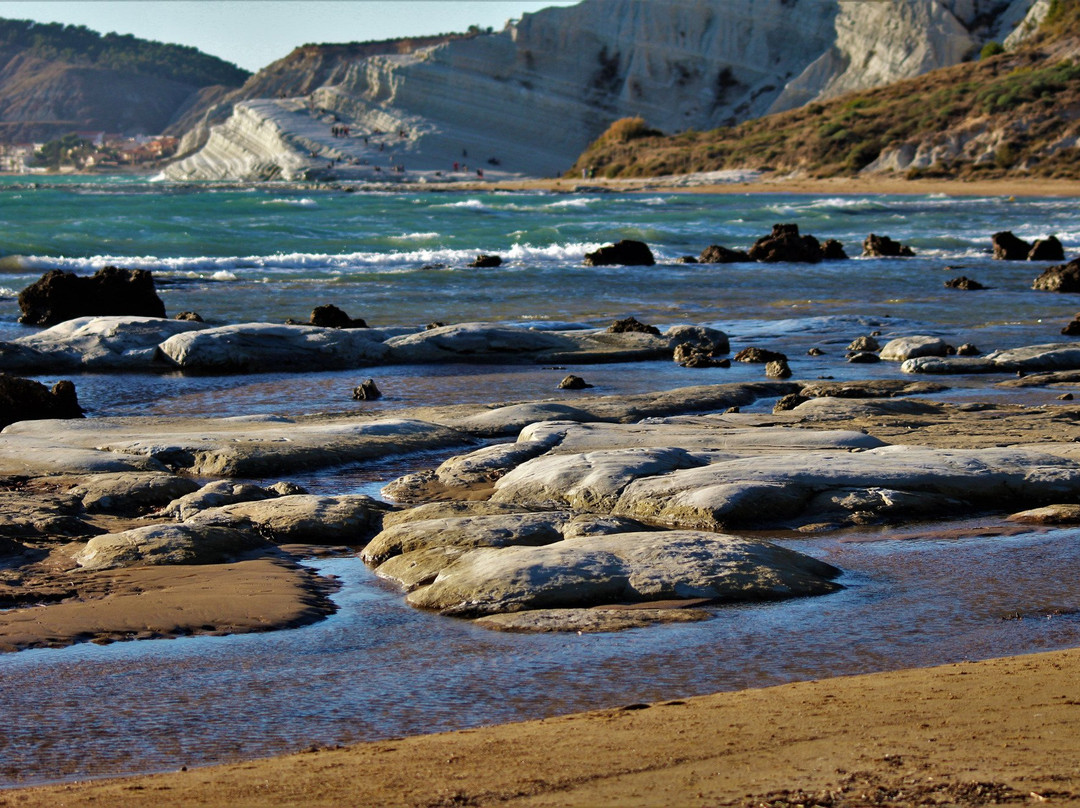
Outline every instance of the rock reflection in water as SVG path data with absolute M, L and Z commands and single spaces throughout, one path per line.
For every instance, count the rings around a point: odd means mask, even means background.
M 309 747 L 526 719 L 573 711 L 814 678 L 1046 650 L 1080 644 L 1080 599 L 1070 573 L 1080 561 L 1080 529 L 1004 537 L 858 542 L 813 537 L 785 543 L 845 569 L 846 591 L 823 597 L 719 608 L 714 620 L 605 635 L 520 635 L 492 633 L 463 622 L 414 611 L 354 558 L 318 561 L 321 571 L 342 578 L 338 614 L 312 627 L 261 635 L 209 637 L 24 652 L 2 658 L 5 725 L 0 732 L 0 782 L 7 785 L 157 770 L 280 753 Z

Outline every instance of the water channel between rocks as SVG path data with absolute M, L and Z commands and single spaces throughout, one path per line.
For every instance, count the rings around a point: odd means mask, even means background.
M 846 589 L 833 595 L 775 603 L 719 607 L 710 621 L 599 635 L 526 635 L 494 633 L 465 622 L 415 611 L 355 558 L 323 559 L 314 565 L 341 581 L 337 613 L 321 623 L 295 630 L 233 637 L 201 637 L 22 652 L 0 660 L 5 721 L 0 736 L 0 784 L 10 785 L 160 770 L 269 755 L 306 748 L 528 719 L 581 710 L 817 678 L 1061 648 L 1080 644 L 1080 599 L 1072 572 L 1080 562 L 1080 530 L 1059 530 L 1008 537 L 941 539 L 928 527 L 925 538 L 869 541 L 811 538 L 783 542 L 843 568 Z

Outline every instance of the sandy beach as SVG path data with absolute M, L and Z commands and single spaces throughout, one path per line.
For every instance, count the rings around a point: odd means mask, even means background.
M 660 191 L 711 194 L 815 194 L 824 196 L 874 194 L 922 195 L 936 194 L 981 197 L 1072 197 L 1080 195 L 1080 181 L 1014 177 L 999 179 L 964 181 L 941 179 L 907 179 L 885 175 L 873 175 L 816 179 L 733 171 L 616 180 L 563 178 L 558 179 L 510 180 L 485 183 L 409 183 L 417 189 L 487 191 L 544 191 L 571 193 L 586 193 L 592 191 L 635 193 Z

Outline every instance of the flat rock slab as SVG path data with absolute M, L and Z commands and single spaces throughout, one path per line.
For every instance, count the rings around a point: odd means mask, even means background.
M 721 412 L 733 407 L 747 406 L 762 398 L 778 397 L 800 391 L 801 385 L 795 382 L 763 382 L 759 383 L 735 383 L 712 385 L 698 385 L 644 394 L 587 397 L 577 400 L 572 406 L 561 402 L 533 402 L 501 406 L 463 417 L 439 421 L 474 434 L 487 436 L 512 435 L 531 423 L 547 420 L 562 420 L 580 422 L 634 423 L 646 418 L 661 418 L 693 413 Z
M 86 370 L 148 370 L 158 362 L 158 345 L 173 336 L 206 328 L 204 323 L 147 317 L 82 317 L 66 321 L 40 332 L 17 339 L 9 343 L 0 343 L 0 370 L 40 373 Z
M 2 491 L 0 495 L 0 537 L 43 540 L 63 537 L 70 538 L 91 536 L 102 531 L 83 519 L 81 500 L 74 496 L 63 494 L 51 494 L 38 491 Z M 21 551 L 21 546 L 9 545 L 9 551 Z
M 517 633 L 552 633 L 556 632 L 605 633 L 665 624 L 697 622 L 712 619 L 713 615 L 709 612 L 701 609 L 670 608 L 662 609 L 616 609 L 594 608 L 590 609 L 547 609 L 490 615 L 473 620 L 475 625 L 494 630 Z
M 41 468 L 38 452 L 51 453 L 48 467 L 72 472 L 66 465 L 80 462 L 79 452 L 96 459 L 95 471 L 130 470 L 132 461 L 160 471 L 171 469 L 204 476 L 259 477 L 274 476 L 296 470 L 335 466 L 376 457 L 469 443 L 469 438 L 460 432 L 440 425 L 405 419 L 362 421 L 355 419 L 294 419 L 260 416 L 256 417 L 204 419 L 148 418 L 107 418 L 72 421 L 30 421 L 9 425 L 0 436 L 0 465 L 7 452 L 33 446 L 33 461 Z
M 1052 343 L 998 351 L 979 357 L 946 357 L 942 358 L 928 357 L 909 359 L 901 364 L 901 370 L 906 373 L 952 374 L 975 373 L 1002 373 L 1060 371 L 1080 369 L 1080 347 L 1075 343 Z
M 702 467 L 636 480 L 626 487 L 613 510 L 617 514 L 673 526 L 717 529 L 811 522 L 840 517 L 861 521 L 914 519 L 959 508 L 1001 508 L 1064 501 L 1080 496 L 1080 463 L 1040 451 L 1017 449 L 944 450 L 910 446 L 890 446 L 855 453 L 813 452 L 723 460 Z M 520 488 L 513 497 L 520 505 L 526 498 Z
M 496 515 L 459 516 L 400 523 L 385 529 L 371 540 L 361 553 L 361 558 L 368 564 L 376 566 L 395 556 L 429 548 L 433 546 L 467 549 L 480 547 L 531 546 L 549 544 L 563 539 L 562 528 L 571 516 L 565 512 L 545 512 Z
M 726 351 L 727 337 L 720 332 L 710 329 L 677 327 L 662 335 L 634 332 L 611 333 L 605 330 L 550 331 L 508 327 L 489 323 L 466 323 L 445 326 L 410 335 L 391 338 L 385 343 L 389 349 L 388 361 L 402 363 L 424 363 L 449 361 L 482 362 L 563 362 L 585 363 L 631 361 L 669 358 L 676 345 L 686 341 L 699 341 L 704 338 Z
M 307 371 L 357 368 L 379 363 L 388 356 L 384 333 L 373 329 L 341 329 L 259 323 L 248 323 L 208 329 L 176 335 L 161 343 L 159 350 L 165 360 L 186 371 L 204 373 L 234 373 L 299 370 Z
M 74 482 L 67 493 L 78 498 L 86 510 L 116 513 L 132 513 L 162 505 L 197 490 L 200 485 L 192 478 L 157 472 L 113 472 L 86 476 Z
M 89 540 L 86 547 L 74 556 L 76 563 L 86 570 L 103 570 L 121 567 L 190 564 L 210 564 L 233 560 L 238 554 L 251 550 L 266 547 L 267 542 L 252 531 L 243 531 L 226 527 L 182 524 L 155 524 L 121 532 L 97 536 Z
M 391 507 L 364 495 L 321 496 L 306 494 L 240 502 L 200 511 L 182 525 L 202 529 L 214 526 L 242 531 L 254 531 L 257 535 L 277 544 L 356 545 L 366 544 L 382 527 L 382 517 Z
M 1080 524 L 1080 504 L 1056 504 L 1045 507 L 1018 512 L 1009 516 L 1007 520 L 1026 524 L 1045 525 L 1075 525 Z
M 670 531 L 620 534 L 573 539 L 539 547 L 483 548 L 467 551 L 442 570 L 431 584 L 414 589 L 407 598 L 412 605 L 455 616 L 476 617 L 497 613 L 550 608 L 577 608 L 603 604 L 701 598 L 722 602 L 775 599 L 832 592 L 842 587 L 832 581 L 840 571 L 806 555 L 765 542 L 747 540 L 728 535 L 691 531 Z

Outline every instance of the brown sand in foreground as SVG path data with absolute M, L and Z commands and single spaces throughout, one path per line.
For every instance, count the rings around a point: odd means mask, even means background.
M 395 740 L 155 776 L 0 792 L 0 806 L 27 808 L 62 805 L 179 806 L 548 806 L 812 805 L 978 805 L 991 803 L 1080 805 L 1080 650 L 802 683 L 656 704 L 638 705 L 512 725 Z
M 415 185 L 415 190 L 434 189 L 469 191 L 515 190 L 538 190 L 572 192 L 584 192 L 597 188 L 621 192 L 651 192 L 655 191 L 697 193 L 741 194 L 752 193 L 791 193 L 824 195 L 891 194 L 944 194 L 952 196 L 996 196 L 1006 200 L 1010 197 L 1048 196 L 1053 197 L 1080 197 L 1080 180 L 1017 178 L 969 181 L 936 179 L 907 180 L 890 177 L 837 177 L 821 179 L 779 177 L 767 177 L 750 182 L 708 183 L 697 184 L 686 176 L 673 175 L 629 180 L 581 179 L 551 179 L 477 183 L 431 184 Z

